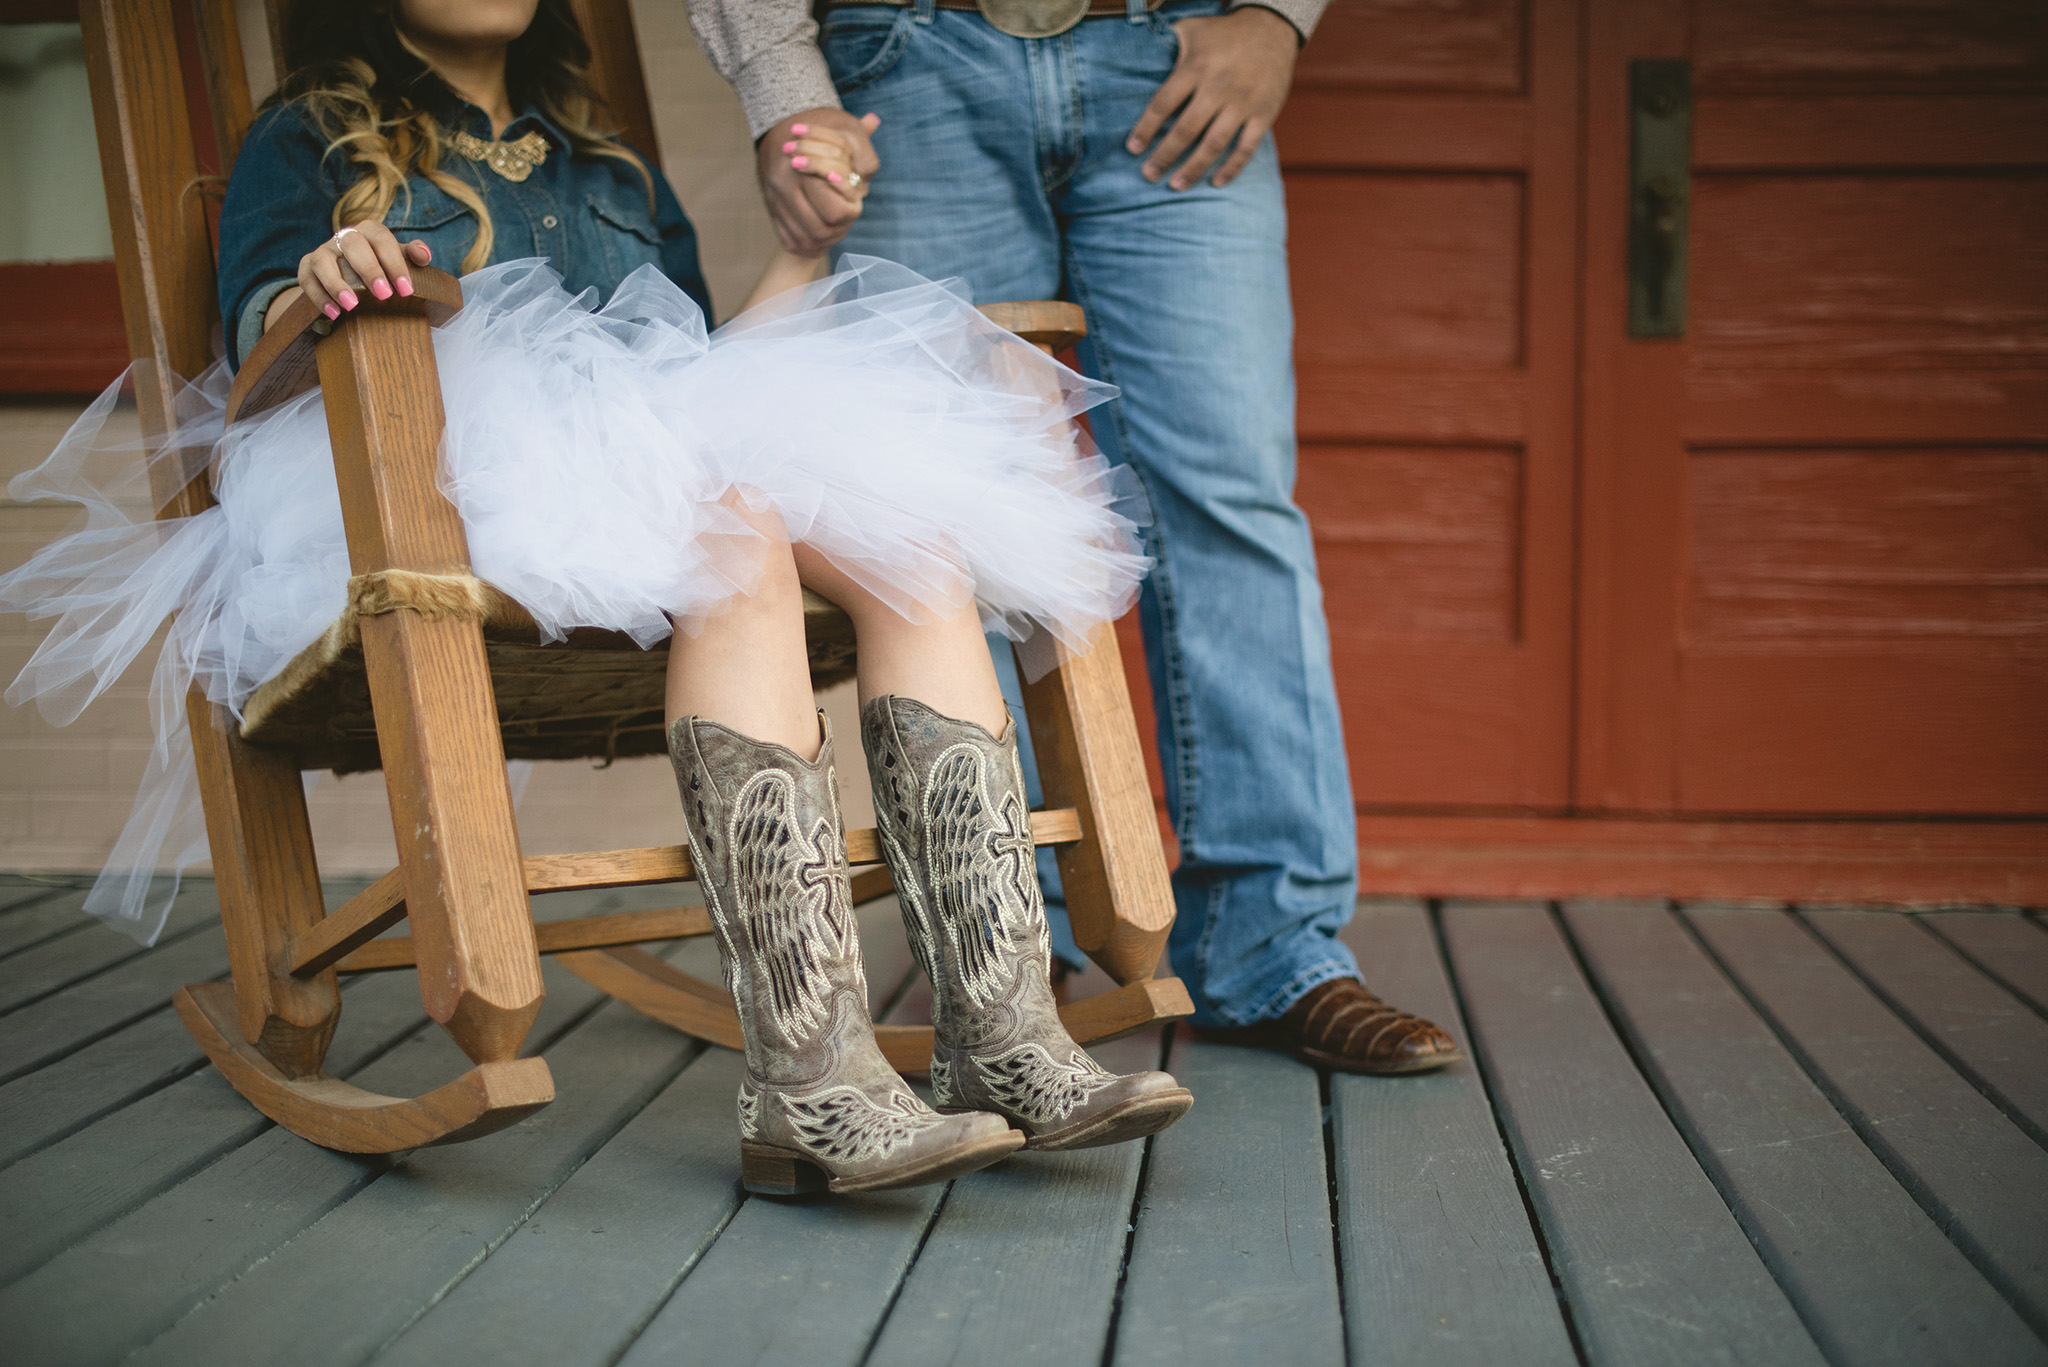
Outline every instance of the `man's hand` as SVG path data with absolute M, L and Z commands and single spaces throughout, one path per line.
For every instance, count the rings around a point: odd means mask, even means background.
M 860 205 L 817 176 L 807 176 L 792 166 L 790 156 L 781 149 L 797 138 L 835 138 L 845 143 L 852 166 L 864 178 L 873 176 L 879 165 L 869 136 L 880 120 L 873 113 L 857 119 L 842 109 L 823 107 L 801 112 L 767 130 L 757 142 L 757 174 L 769 216 L 785 249 L 801 257 L 816 257 L 841 240 L 860 213 Z
M 1286 100 L 1300 42 L 1294 26 L 1274 11 L 1249 5 L 1223 16 L 1187 18 L 1174 24 L 1181 48 L 1175 69 L 1152 98 L 1126 143 L 1129 153 L 1142 155 L 1169 119 L 1180 114 L 1144 163 L 1142 173 L 1147 180 L 1157 182 L 1192 145 L 1194 150 L 1167 182 L 1172 190 L 1184 190 L 1198 182 L 1227 151 L 1212 183 L 1224 187 L 1248 164 Z

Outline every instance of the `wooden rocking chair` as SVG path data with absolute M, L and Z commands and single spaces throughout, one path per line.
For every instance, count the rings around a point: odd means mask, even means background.
M 538 954 L 557 953 L 585 979 L 652 1016 L 723 1046 L 742 1043 L 730 996 L 634 946 L 711 930 L 701 905 L 533 925 L 528 897 L 539 892 L 685 881 L 694 871 L 683 845 L 534 857 L 521 854 L 505 760 L 661 754 L 663 649 L 641 651 L 622 635 L 591 631 L 545 645 L 520 605 L 470 574 L 462 522 L 434 481 L 443 414 L 429 329 L 462 306 L 455 279 L 422 269 L 413 298 L 370 301 L 317 341 L 310 305 L 298 304 L 246 359 L 228 400 L 231 423 L 319 384 L 324 394 L 354 578 L 343 618 L 248 701 L 242 723 L 195 691 L 187 702 L 233 981 L 190 985 L 176 995 L 177 1010 L 213 1062 L 258 1110 L 299 1135 L 335 1149 L 377 1153 L 473 1138 L 510 1125 L 554 1098 L 548 1064 L 518 1054 L 544 996 Z M 229 169 L 251 115 L 232 0 L 81 0 L 80 9 L 140 415 L 147 433 L 167 432 L 177 381 L 207 367 L 216 315 L 213 257 L 202 200 L 190 190 L 204 171 Z M 1106 628 L 1089 654 L 1069 655 L 1026 694 L 1048 808 L 1032 814 L 1036 842 L 1057 846 L 1077 940 L 1118 986 L 1062 1010 L 1076 1039 L 1101 1040 L 1190 1012 L 1179 980 L 1154 978 L 1174 906 L 1120 659 Z M 321 1071 L 341 1006 L 336 973 L 416 964 L 426 1008 L 476 1064 L 459 1078 L 417 1099 L 370 1094 Z M 385 769 L 400 865 L 329 915 L 323 903 L 300 771 Z M 597 52 L 594 73 L 634 146 L 656 154 L 626 0 L 585 0 L 578 6 Z M 851 623 L 821 599 L 806 608 L 815 683 L 822 687 L 852 673 Z M 1071 342 L 1085 325 L 1071 304 L 991 305 L 989 316 L 1048 350 Z M 890 1061 L 907 1072 L 928 1066 L 930 1029 L 886 1026 L 877 1030 Z M 212 502 L 206 478 L 171 475 L 154 492 L 165 516 L 190 515 Z M 880 862 L 874 831 L 849 831 L 855 865 Z M 886 868 L 858 875 L 857 898 L 888 891 Z M 378 939 L 405 916 L 411 937 Z

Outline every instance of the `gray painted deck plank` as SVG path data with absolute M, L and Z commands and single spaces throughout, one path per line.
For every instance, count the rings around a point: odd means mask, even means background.
M 227 1152 L 252 1140 L 271 1123 L 239 1096 L 217 1071 L 207 1066 L 0 1172 L 0 1285 L 12 1281 Z M 349 992 L 329 1062 L 329 1070 L 345 1078 L 427 1023 L 412 976 L 382 975 Z
M 1345 1354 L 1323 1139 L 1319 1082 L 1314 1069 L 1276 1053 L 1191 1040 L 1174 1047 L 1169 1067 L 1199 1099 L 1192 1112 L 1154 1139 L 1133 1237 L 1111 1361 L 1117 1364 L 1337 1363 Z
M 648 1367 L 679 1362 L 789 1364 L 793 1367 L 851 1367 L 861 1361 L 946 1188 L 924 1187 L 852 1197 L 784 1199 L 750 1197 L 622 1359 L 620 1367 Z
M 1005 1162 L 955 1180 L 872 1351 L 871 1362 L 900 1367 L 929 1363 L 985 1362 L 1066 1364 L 1100 1359 L 1113 1311 L 1118 1268 L 1123 1260 L 1144 1145 L 1128 1143 L 1098 1149 L 1049 1154 L 1019 1153 Z M 1155 1037 L 1149 1034 L 1099 1045 L 1090 1052 L 1115 1071 L 1158 1066 Z
M 732 1106 L 743 1064 L 739 1053 L 711 1047 L 690 1065 L 538 1208 L 490 1257 L 374 1360 L 382 1367 L 441 1367 L 461 1361 L 487 1361 L 499 1367 L 564 1367 L 612 1363 L 714 1239 L 739 1204 Z
M 822 1198 L 788 1201 L 746 1197 L 716 1241 L 661 1306 L 624 1361 L 635 1364 L 671 1360 L 680 1354 L 706 1361 L 801 1362 L 807 1367 L 860 1362 L 947 1188 L 932 1186 L 847 1200 Z M 928 1023 L 929 985 L 912 961 L 893 896 L 858 909 L 872 1011 L 895 999 L 883 1018 L 895 1024 Z M 734 1189 L 737 1185 L 737 1132 L 730 1092 L 738 1087 L 735 1067 L 732 1090 L 716 1103 L 714 1126 Z
M 1526 906 L 1448 906 L 1443 913 L 1452 966 L 1475 1045 L 1565 1290 L 1585 1356 L 1597 1367 L 1714 1363 L 1823 1363 L 1821 1355 L 1706 1174 L 1702 1171 L 1613 1032 L 1546 908 Z
M 117 1108 L 205 1066 L 204 1055 L 177 1018 L 166 995 L 161 1009 L 0 1087 L 0 1168 L 65 1137 Z M 340 1061 L 351 1040 L 351 1013 L 345 1008 L 341 1035 L 329 1067 L 357 1067 Z M 365 880 L 339 880 L 328 885 L 329 905 L 334 905 L 361 886 Z M 345 990 L 391 976 L 382 974 L 342 979 Z
M 469 1144 L 415 1151 L 130 1357 L 133 1364 L 290 1364 L 294 1367 L 359 1363 L 398 1334 L 482 1260 L 538 1203 L 647 1104 L 703 1046 L 616 1003 L 603 1007 L 545 1054 L 556 1074 L 557 1098 L 550 1106 L 510 1130 Z
M 2036 1333 L 2048 1333 L 2048 1156 L 1864 987 L 1808 930 L 1784 913 L 1746 908 L 1698 907 L 1685 911 L 1709 947 L 1752 996 L 1805 1067 L 1914 1197 L 2022 1314 Z
M 1330 1086 L 1348 1341 L 1352 1367 L 1448 1367 L 1452 1364 L 1491 1364 L 1497 1367 L 1570 1367 L 1578 1361 L 1478 1070 L 1469 1060 L 1436 1073 L 1401 1079 L 1332 1074 Z M 1424 906 L 1413 902 L 1362 905 L 1344 937 L 1357 955 L 1368 983 L 1388 1001 L 1442 1024 L 1470 1048 Z
M 0 1013 L 18 1013 L 23 1007 L 129 960 L 163 951 L 178 939 L 209 925 L 218 926 L 219 914 L 211 880 L 190 880 L 180 891 L 154 952 L 118 931 L 96 924 L 77 934 L 64 935 L 28 949 L 0 963 Z M 13 1054 L 0 1048 L 0 1057 L 9 1060 L 8 1075 L 12 1075 Z
M 161 1010 L 181 985 L 223 977 L 229 971 L 224 936 L 218 924 L 200 928 L 175 941 L 164 943 L 73 984 L 0 1019 L 0 1081 L 10 1081 L 65 1056 L 127 1023 Z M 88 933 L 111 937 L 112 933 L 96 929 Z
M 2048 1350 L 1891 1176 L 1678 921 L 1662 908 L 1589 904 L 1565 907 L 1566 921 L 1656 1088 L 1831 1361 L 1876 1365 L 2039 1363 Z M 1913 936 L 1926 937 L 1898 916 L 1885 916 Z
M 0 1293 L 0 1322 L 18 1326 L 23 1360 L 44 1364 L 92 1364 L 116 1361 L 229 1284 L 393 1165 L 387 1158 L 340 1155 L 274 1127 L 63 1253 Z M 417 1095 L 445 1082 L 468 1066 L 460 1052 L 442 1031 L 424 1029 L 350 1079 L 362 1087 L 395 1095 Z M 601 995 L 565 971 L 548 966 L 548 997 L 531 1038 L 544 1043 L 591 1008 Z
M 81 909 L 86 892 L 47 888 L 42 894 L 0 915 L 0 958 L 10 957 L 24 950 L 57 937 L 76 934 L 99 925 Z M 0 975 L 8 971 L 5 963 L 0 963 Z
M 2033 918 L 2013 912 L 1945 912 L 1916 915 L 1915 920 L 1934 931 L 2037 1010 L 2048 1014 L 2048 932 Z
M 2048 1145 L 2048 1021 L 1912 919 L 1894 914 L 1802 908 L 1800 914 L 1901 1014 L 1917 1025 L 1926 1037 L 2040 1143 Z
M 56 1062 L 0 1086 L 0 1169 L 62 1138 L 125 1103 L 196 1070 L 204 1061 L 203 1053 L 168 1006 Z
M 55 878 L 51 879 L 33 878 L 18 874 L 0 875 L 0 916 L 51 896 L 77 889 L 89 879 Z

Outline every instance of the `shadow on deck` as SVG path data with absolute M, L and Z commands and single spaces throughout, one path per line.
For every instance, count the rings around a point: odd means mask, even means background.
M 79 885 L 0 876 L 0 1352 L 8 1363 L 396 1364 L 1053 1363 L 2044 1363 L 2048 1352 L 2048 926 L 2016 911 L 1884 912 L 1698 906 L 1365 904 L 1348 934 L 1376 989 L 1458 1033 L 1474 1060 L 1436 1076 L 1387 1080 L 1325 1075 L 1280 1057 L 1155 1033 L 1096 1050 L 1113 1067 L 1165 1061 L 1198 1097 L 1186 1122 L 1141 1146 L 1017 1158 L 942 1188 L 810 1202 L 746 1198 L 736 1187 L 736 1054 L 702 1047 L 615 1004 L 553 965 L 533 1044 L 552 1061 L 560 1099 L 506 1134 L 386 1161 L 331 1154 L 267 1124 L 207 1066 L 167 1005 L 173 988 L 227 969 L 210 882 L 188 882 L 159 948 L 147 952 L 78 916 Z M 409 972 L 352 979 L 330 1069 L 378 1090 L 417 1093 L 461 1071 L 459 1052 L 424 1020 Z M 887 900 L 863 910 L 877 1013 L 913 1020 L 924 1002 Z M 673 889 L 549 898 L 548 914 L 576 915 L 673 901 Z M 704 972 L 711 947 L 700 940 L 670 956 Z

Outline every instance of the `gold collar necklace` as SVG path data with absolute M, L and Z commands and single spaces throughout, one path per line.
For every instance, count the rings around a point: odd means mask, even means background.
M 501 177 L 513 182 L 522 182 L 528 178 L 534 168 L 545 161 L 548 151 L 547 140 L 537 131 L 530 131 L 513 142 L 485 141 L 465 131 L 455 131 L 450 143 L 459 154 L 472 161 L 484 164 Z

